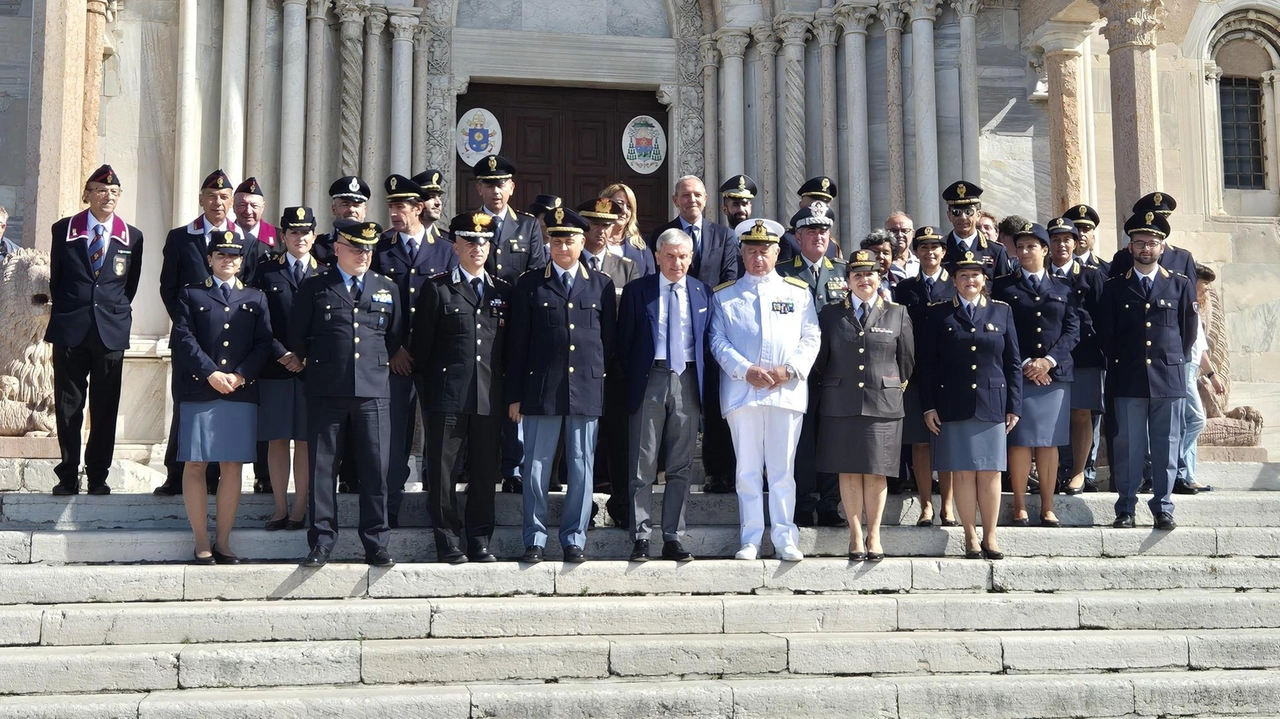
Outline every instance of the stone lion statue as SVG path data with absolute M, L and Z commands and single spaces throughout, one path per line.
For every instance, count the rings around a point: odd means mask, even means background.
M 0 267 L 0 346 L 0 436 L 49 435 L 55 432 L 53 391 L 52 346 L 42 340 L 50 313 L 50 270 L 48 252 L 23 247 L 8 257 Z
M 1231 376 L 1230 346 L 1224 314 L 1216 287 L 1210 285 L 1208 301 L 1201 309 L 1203 322 L 1208 339 L 1210 359 L 1215 372 L 1220 376 L 1226 391 L 1221 395 L 1215 394 L 1211 388 L 1201 384 L 1198 389 L 1206 412 L 1206 425 L 1197 444 L 1212 446 L 1259 446 L 1263 427 L 1263 419 L 1260 411 L 1248 406 L 1230 408 Z

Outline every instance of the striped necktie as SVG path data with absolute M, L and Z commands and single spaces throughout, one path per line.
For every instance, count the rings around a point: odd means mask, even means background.
M 99 224 L 95 226 L 94 238 L 89 245 L 89 258 L 91 263 L 91 267 L 95 277 L 99 275 L 105 260 L 105 243 L 103 233 L 103 226 Z

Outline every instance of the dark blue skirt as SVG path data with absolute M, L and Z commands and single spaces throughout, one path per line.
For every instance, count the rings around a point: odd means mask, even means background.
M 179 407 L 179 445 L 177 462 L 252 462 L 256 460 L 257 422 L 258 407 L 256 403 L 222 400 L 204 402 L 180 402 Z
M 1005 471 L 1007 467 L 1007 455 L 1006 436 L 1003 422 L 984 422 L 970 419 L 956 422 L 941 422 L 941 433 L 936 438 L 933 448 L 933 470 L 940 472 L 957 471 Z
M 257 382 L 259 394 L 257 439 L 261 441 L 282 440 L 305 441 L 307 429 L 305 387 L 302 380 L 298 378 L 287 379 L 261 379 Z
M 1022 447 L 1059 447 L 1070 443 L 1070 425 L 1069 414 L 1072 383 L 1054 381 L 1045 387 L 1028 381 L 1023 383 L 1022 412 L 1018 422 L 1008 436 L 1008 445 Z
M 1074 368 L 1070 403 L 1071 409 L 1088 410 L 1099 412 L 1104 410 L 1103 400 L 1104 384 L 1104 370 L 1100 368 L 1078 368 Z

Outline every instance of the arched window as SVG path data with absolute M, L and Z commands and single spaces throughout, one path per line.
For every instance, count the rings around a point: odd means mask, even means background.
M 1277 95 L 1272 83 L 1280 66 L 1280 17 L 1254 8 L 1230 12 L 1218 22 L 1210 37 L 1210 53 L 1221 74 L 1219 81 L 1219 110 L 1222 157 L 1223 189 L 1229 191 L 1263 191 L 1276 189 L 1275 162 L 1280 148 L 1276 148 Z
M 1219 92 L 1222 142 L 1224 188 L 1229 189 L 1259 190 L 1267 188 L 1266 171 L 1265 122 L 1263 118 L 1262 86 L 1260 80 L 1247 77 L 1224 76 L 1220 79 Z

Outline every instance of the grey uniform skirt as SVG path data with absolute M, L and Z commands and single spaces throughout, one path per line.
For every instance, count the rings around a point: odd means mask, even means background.
M 1007 467 L 1006 435 L 1003 422 L 987 422 L 970 419 L 962 421 L 942 422 L 940 434 L 936 438 L 933 448 L 933 469 L 940 472 L 957 471 L 1005 471 Z
M 817 472 L 886 475 L 896 475 L 899 470 L 903 419 L 887 419 L 864 417 L 843 417 L 821 416 L 819 420 L 816 468 Z
M 179 445 L 177 462 L 252 462 L 256 460 L 257 422 L 258 407 L 256 403 L 224 400 L 215 400 L 204 402 L 180 402 L 179 407 Z
M 933 435 L 928 429 L 924 422 L 920 399 L 919 384 L 909 383 L 904 393 L 903 398 L 904 415 L 902 433 L 902 444 L 910 445 L 917 444 L 927 444 L 932 441 Z
M 1082 368 L 1076 367 L 1073 372 L 1073 379 L 1071 390 L 1070 405 L 1071 409 L 1089 410 L 1099 412 L 1104 410 L 1103 400 L 1104 370 L 1100 368 Z
M 1008 436 L 1008 445 L 1023 447 L 1059 447 L 1070 443 L 1070 423 L 1069 414 L 1072 383 L 1053 381 L 1047 387 L 1028 382 L 1023 383 L 1022 408 L 1020 419 Z

